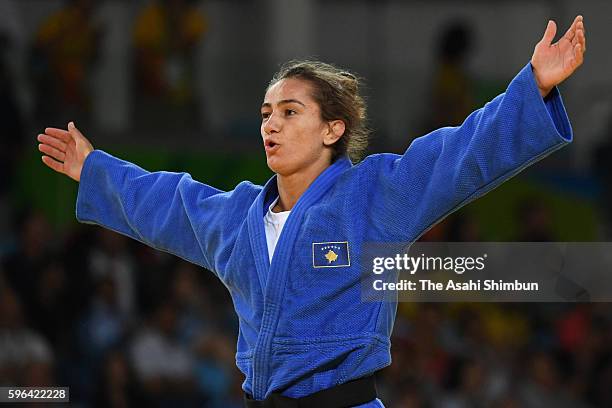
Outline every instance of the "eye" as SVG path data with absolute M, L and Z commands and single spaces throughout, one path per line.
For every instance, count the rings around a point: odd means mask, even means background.
M 268 112 L 262 112 L 261 115 L 262 120 L 265 120 L 269 118 L 270 117 L 270 113 Z
M 296 114 L 297 112 L 291 109 L 286 109 L 285 111 L 285 115 L 287 116 L 291 116 Z

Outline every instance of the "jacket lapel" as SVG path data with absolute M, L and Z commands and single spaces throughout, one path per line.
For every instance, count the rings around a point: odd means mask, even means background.
M 253 396 L 257 399 L 263 399 L 266 394 L 269 375 L 272 345 L 272 340 L 278 324 L 278 319 L 282 306 L 285 284 L 288 274 L 288 268 L 297 235 L 302 225 L 305 211 L 323 196 L 342 173 L 352 165 L 348 157 L 343 157 L 322 172 L 303 194 L 292 209 L 279 238 L 271 264 L 269 263 L 263 218 L 265 210 L 277 193 L 276 177 L 270 178 L 249 210 L 248 221 L 252 250 L 254 254 L 259 279 L 262 286 L 264 295 L 263 304 L 263 311 L 257 343 L 254 349 L 252 366 L 253 384 Z
M 255 264 L 262 291 L 264 294 L 267 283 L 267 277 L 270 266 L 263 218 L 268 207 L 277 194 L 277 190 L 276 175 L 274 175 L 267 182 L 249 209 L 247 217 L 250 243 L 255 260 Z

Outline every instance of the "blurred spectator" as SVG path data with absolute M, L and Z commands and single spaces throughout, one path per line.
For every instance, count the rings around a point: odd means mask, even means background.
M 608 388 L 603 385 L 606 380 L 608 385 L 612 375 L 612 351 L 607 347 L 612 339 L 612 334 L 609 311 L 605 312 L 605 308 L 596 309 L 592 304 L 580 304 L 575 308 L 569 309 L 558 318 L 556 326 L 566 375 L 568 376 L 568 390 L 576 398 L 584 399 L 596 406 L 608 406 L 612 400 L 612 394 Z
M 435 68 L 431 94 L 431 110 L 427 115 L 426 132 L 445 126 L 459 126 L 463 121 L 475 108 L 473 85 L 466 68 L 466 61 L 472 49 L 474 40 L 470 22 L 464 21 L 454 21 L 445 25 L 438 39 L 437 52 L 437 67 Z
M 96 370 L 98 365 L 107 351 L 118 345 L 123 338 L 126 331 L 126 323 L 119 310 L 115 283 L 111 277 L 105 277 L 98 280 L 91 304 L 86 312 L 80 325 L 80 348 Z
M 527 407 L 579 407 L 584 405 L 573 399 L 561 386 L 561 374 L 558 366 L 551 354 L 548 352 L 543 351 L 534 354 L 528 361 L 527 370 L 528 370 L 526 379 L 522 383 L 520 391 L 521 398 Z
M 195 51 L 207 29 L 207 21 L 192 0 L 151 0 L 137 16 L 133 33 L 135 52 L 135 76 L 138 96 L 142 99 L 136 108 L 143 106 L 148 110 L 157 109 L 145 118 L 149 121 L 155 119 L 155 115 L 162 114 L 165 120 L 169 120 L 164 114 L 191 114 L 186 119 L 193 126 L 198 101 L 194 94 L 195 84 Z M 182 121 L 174 120 L 172 126 L 180 125 Z
M 126 237 L 111 231 L 101 228 L 96 230 L 96 235 L 97 239 L 93 247 L 89 253 L 89 268 L 91 272 L 91 277 L 94 282 L 107 277 L 113 281 L 114 289 L 116 292 L 118 310 L 117 311 L 126 322 L 130 321 L 135 310 L 136 306 L 136 289 L 135 291 L 136 279 L 133 257 L 129 250 L 128 241 Z
M 455 305 L 450 305 L 448 310 L 450 314 L 449 319 L 440 326 L 440 340 L 443 344 L 445 349 L 449 351 L 452 355 L 464 358 L 472 358 L 486 352 L 483 347 L 485 344 L 488 346 L 485 326 L 483 321 L 484 317 L 481 309 L 477 305 L 467 304 L 457 304 Z
M 94 401 L 94 407 L 98 408 L 125 408 L 143 406 L 146 402 L 143 397 L 142 392 L 138 386 L 134 374 L 127 362 L 125 355 L 120 350 L 114 350 L 107 354 L 103 365 L 100 371 L 101 377 Z
M 43 267 L 48 263 L 53 251 L 52 243 L 60 244 L 51 240 L 52 231 L 47 219 L 41 212 L 25 209 L 15 218 L 15 234 L 18 238 L 15 250 L 4 257 L 4 267 L 8 284 L 13 288 L 23 303 L 28 321 L 33 319 L 35 312 L 34 308 L 36 293 L 35 289 Z
M 481 228 L 477 219 L 469 213 L 465 211 L 461 211 L 452 215 L 447 230 L 447 241 L 452 242 L 478 242 L 482 240 Z
M 486 382 L 487 377 L 483 364 L 474 358 L 469 360 L 457 360 L 452 372 L 450 389 L 453 390 L 443 397 L 440 402 L 440 406 L 446 408 L 452 408 L 485 407 L 489 405 L 490 400 L 488 395 L 486 394 L 488 390 Z
M 451 357 L 448 353 L 442 346 L 439 334 L 439 328 L 443 321 L 444 317 L 441 313 L 440 305 L 428 304 L 423 304 L 418 313 L 414 319 L 414 325 L 410 334 L 410 340 L 412 348 L 411 365 L 418 379 L 427 383 L 436 384 L 441 384 L 443 380 L 447 376 Z
M 11 71 L 9 64 L 9 53 L 12 46 L 10 42 L 10 37 L 0 31 L 0 93 L 2 97 L 0 100 L 0 119 L 3 126 L 3 131 L 1 132 L 0 169 L 2 176 L 0 179 L 0 201 L 7 200 L 6 195 L 11 188 L 15 175 L 16 166 L 22 156 L 25 139 L 25 126 L 22 110 L 18 102 L 15 86 L 15 79 Z
M 72 324 L 72 316 L 71 305 L 68 300 L 69 294 L 69 286 L 67 280 L 66 271 L 64 266 L 60 259 L 56 258 L 50 258 L 41 266 L 40 275 L 32 284 L 31 289 L 33 293 L 32 315 L 31 320 L 32 326 L 39 330 L 53 346 L 55 350 L 60 350 L 66 352 L 65 348 L 70 336 L 70 328 Z
M 215 308 L 210 301 L 209 297 L 205 295 L 198 279 L 198 273 L 207 273 L 198 269 L 195 265 L 180 260 L 173 271 L 174 280 L 172 284 L 172 296 L 179 310 L 179 320 L 177 323 L 177 332 L 180 342 L 188 347 L 192 347 L 198 339 L 206 333 L 211 331 L 213 322 L 208 319 L 207 312 L 211 311 Z
M 427 403 L 425 398 L 420 390 L 413 384 L 401 386 L 399 386 L 399 391 L 396 403 L 392 405 L 399 408 L 424 408 L 432 406 Z
M 562 350 L 572 352 L 576 352 L 585 346 L 591 334 L 590 329 L 591 325 L 589 309 L 587 305 L 577 305 L 576 307 L 568 311 L 558 318 L 556 328 L 559 341 L 559 345 Z
M 201 392 L 210 398 L 209 403 L 212 406 L 216 406 L 220 407 L 224 406 L 224 399 L 232 392 L 231 388 L 234 382 L 235 370 L 231 368 L 234 363 L 234 345 L 232 340 L 222 334 L 212 334 L 210 335 L 201 337 L 195 347 L 196 359 L 195 364 L 198 386 Z
M 97 375 L 103 370 L 103 363 L 107 352 L 120 344 L 127 332 L 126 324 L 119 309 L 114 281 L 111 277 L 106 276 L 101 278 L 96 282 L 93 295 L 87 303 L 83 305 L 84 311 L 77 317 L 78 323 L 74 332 L 75 339 L 67 344 L 75 345 L 67 354 L 68 360 L 67 376 L 72 386 L 71 394 L 78 399 L 89 401 L 95 396 Z
M 177 323 L 178 319 L 176 306 L 167 300 L 160 303 L 148 324 L 143 327 L 136 335 L 131 345 L 130 357 L 138 378 L 148 396 L 158 402 L 163 406 L 173 406 L 179 403 L 191 406 L 199 400 L 195 390 L 193 356 L 190 350 L 181 345 L 177 335 Z
M 140 317 L 151 314 L 158 304 L 160 299 L 167 295 L 168 289 L 172 284 L 173 274 L 174 270 L 173 265 L 177 262 L 176 258 L 165 252 L 155 250 L 143 244 L 131 242 L 130 249 L 135 263 L 137 288 L 138 308 L 140 312 Z
M 36 99 L 36 117 L 46 123 L 66 123 L 70 119 L 77 117 L 83 122 L 90 110 L 91 96 L 89 88 L 92 70 L 97 56 L 100 32 L 92 17 L 95 6 L 93 0 L 67 0 L 63 8 L 46 18 L 41 24 L 35 36 L 31 58 L 31 74 L 35 85 Z
M 20 303 L 15 293 L 8 288 L 0 289 L 0 384 L 4 386 L 9 385 L 30 385 L 35 381 L 40 381 L 40 385 L 50 384 L 52 380 L 51 368 L 53 361 L 53 352 L 48 343 L 37 333 L 28 328 L 22 312 Z
M 552 228 L 553 224 L 553 217 L 550 208 L 542 201 L 536 197 L 529 197 L 522 200 L 519 204 L 517 212 L 517 222 L 518 228 L 517 241 L 524 242 L 546 242 L 555 241 L 554 233 Z
M 9 241 L 11 202 L 10 192 L 15 187 L 14 183 L 17 173 L 17 167 L 23 156 L 25 141 L 25 123 L 23 113 L 18 101 L 17 91 L 15 87 L 16 79 L 10 66 L 11 57 L 10 52 L 13 47 L 10 36 L 0 30 L 0 96 L 0 122 L 3 126 L 3 130 L 0 134 L 0 172 L 0 212 L 0 255 L 7 251 L 11 243 Z

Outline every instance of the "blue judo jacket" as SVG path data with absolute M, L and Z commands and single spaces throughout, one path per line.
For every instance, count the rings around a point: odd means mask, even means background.
M 268 257 L 263 218 L 268 206 L 277 194 L 275 176 L 262 187 L 246 181 L 225 192 L 193 180 L 188 173 L 150 172 L 98 150 L 88 156 L 83 166 L 77 200 L 77 219 L 82 222 L 98 224 L 138 240 L 154 248 L 169 252 L 212 271 L 228 287 L 239 321 L 236 364 L 246 377 L 242 388 L 256 399 L 263 399 L 275 391 L 290 397 L 300 397 L 374 372 L 390 364 L 390 338 L 396 311 L 395 302 L 362 302 L 360 294 L 360 256 L 364 242 L 412 242 L 445 216 L 494 188 L 523 169 L 571 141 L 572 131 L 559 93 L 556 88 L 544 100 L 540 95 L 529 63 L 512 81 L 506 91 L 469 116 L 461 126 L 441 128 L 413 141 L 404 154 L 374 154 L 354 166 L 347 157 L 339 159 L 318 176 L 296 203 L 284 227 L 271 262 Z M 324 256 L 334 247 L 336 259 Z M 382 406 L 378 400 L 363 406 Z

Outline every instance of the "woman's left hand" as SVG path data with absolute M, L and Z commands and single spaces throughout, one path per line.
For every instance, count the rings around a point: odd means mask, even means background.
M 559 84 L 567 78 L 583 63 L 584 53 L 586 50 L 586 41 L 583 17 L 578 15 L 564 36 L 560 39 L 556 43 L 552 44 L 557 29 L 555 21 L 550 20 L 543 37 L 541 41 L 537 43 L 531 61 L 536 81 L 541 94 L 544 98 L 551 91 L 553 87 Z

